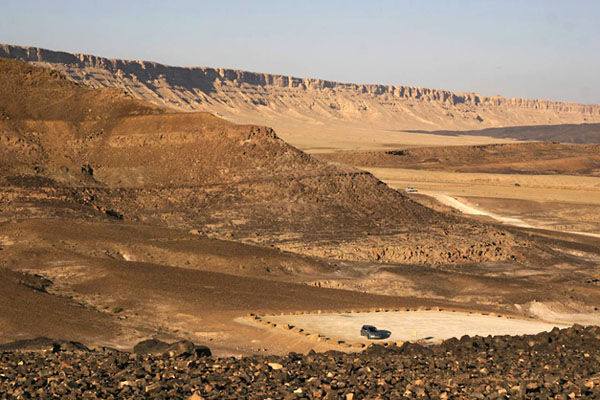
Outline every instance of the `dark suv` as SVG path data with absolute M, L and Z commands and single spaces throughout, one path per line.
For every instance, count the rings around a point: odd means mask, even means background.
M 379 330 L 374 326 L 370 325 L 363 325 L 361 329 L 361 336 L 366 336 L 368 340 L 369 339 L 384 339 L 389 336 L 388 332 Z

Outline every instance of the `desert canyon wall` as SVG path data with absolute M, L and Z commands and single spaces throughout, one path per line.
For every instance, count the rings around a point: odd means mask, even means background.
M 208 67 L 173 67 L 153 62 L 110 59 L 84 54 L 73 54 L 32 47 L 0 45 L 0 56 L 22 60 L 43 67 L 50 67 L 59 71 L 72 81 L 94 88 L 111 87 L 121 88 L 135 97 L 182 111 L 207 111 L 236 123 L 249 123 L 273 126 L 282 138 L 305 150 L 324 148 L 352 148 L 354 143 L 381 145 L 402 142 L 408 144 L 425 144 L 428 135 L 412 135 L 416 138 L 397 136 L 400 132 L 410 130 L 469 130 L 493 127 L 595 123 L 600 122 L 600 105 L 593 105 L 481 95 L 415 87 L 345 83 Z
M 269 247 L 306 255 L 344 260 L 384 262 L 402 262 L 414 264 L 518 259 L 531 247 L 527 239 L 519 238 L 500 228 L 436 212 L 391 189 L 369 173 L 346 166 L 337 166 L 306 154 L 283 141 L 268 127 L 232 124 L 208 113 L 175 112 L 126 95 L 116 89 L 92 89 L 75 84 L 53 70 L 35 67 L 24 62 L 0 58 L 0 212 L 0 223 L 16 218 L 32 219 L 47 218 L 70 220 L 108 218 L 184 230 L 219 238 Z

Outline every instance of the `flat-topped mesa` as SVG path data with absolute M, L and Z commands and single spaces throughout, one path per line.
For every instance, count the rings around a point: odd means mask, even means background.
M 333 82 L 328 80 L 303 78 L 219 68 L 199 67 L 173 67 L 153 62 L 110 59 L 91 55 L 66 53 L 31 47 L 0 45 L 0 56 L 25 61 L 34 65 L 57 70 L 67 78 L 79 84 L 94 88 L 116 87 L 139 99 L 180 111 L 206 111 L 235 123 L 272 126 L 284 140 L 304 150 L 324 148 L 345 149 L 363 148 L 367 144 L 385 147 L 398 142 L 397 132 L 418 130 L 427 131 L 444 130 L 463 131 L 499 127 L 600 123 L 600 106 L 532 99 L 508 98 L 417 87 Z M 408 144 L 422 144 L 422 136 L 411 134 L 402 138 Z
M 40 48 L 1 44 L 0 49 L 0 57 L 14 58 L 33 63 L 63 64 L 70 67 L 105 69 L 113 73 L 134 76 L 141 80 L 163 77 L 175 84 L 180 80 L 189 79 L 193 81 L 200 79 L 213 82 L 217 80 L 238 86 L 245 84 L 259 86 L 271 86 L 283 88 L 298 88 L 306 90 L 346 90 L 374 96 L 389 96 L 399 98 L 438 102 L 452 105 L 463 104 L 474 106 L 497 106 L 508 105 L 531 109 L 552 110 L 581 113 L 591 115 L 600 115 L 600 105 L 591 105 L 535 99 L 509 98 L 498 96 L 483 96 L 476 93 L 467 93 L 427 88 L 398 85 L 365 84 L 345 83 L 319 79 L 303 78 L 230 69 L 203 67 L 176 67 L 148 61 L 132 61 L 106 58 L 92 55 L 54 51 Z

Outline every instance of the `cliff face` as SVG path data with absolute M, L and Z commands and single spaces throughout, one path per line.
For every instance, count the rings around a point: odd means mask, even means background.
M 341 83 L 316 79 L 305 79 L 235 70 L 201 67 L 173 67 L 151 62 L 118 60 L 89 55 L 58 52 L 37 48 L 6 45 L 0 45 L 0 56 L 18 59 L 40 66 L 56 69 L 73 81 L 95 88 L 114 87 L 124 89 L 136 97 L 183 111 L 209 111 L 237 123 L 255 123 L 272 125 L 283 138 L 305 149 L 317 146 L 342 148 L 354 142 L 392 143 L 408 139 L 392 135 L 389 131 L 418 130 L 468 130 L 492 127 L 600 122 L 600 105 L 592 105 L 491 96 L 414 87 Z M 416 139 L 415 144 L 423 144 L 422 139 Z
M 200 229 L 213 236 L 269 246 L 304 254 L 350 260 L 419 263 L 456 263 L 469 261 L 510 260 L 520 257 L 522 246 L 528 244 L 499 229 L 435 212 L 391 189 L 366 172 L 330 164 L 308 155 L 279 139 L 271 128 L 233 124 L 206 113 L 173 112 L 127 96 L 113 89 L 92 89 L 74 84 L 53 71 L 35 67 L 19 61 L 0 58 L 0 165 L 0 218 L 93 218 L 104 215 L 156 226 Z

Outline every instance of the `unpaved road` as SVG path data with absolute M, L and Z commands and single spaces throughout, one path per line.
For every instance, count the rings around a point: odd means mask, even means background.
M 465 214 L 472 215 L 479 215 L 488 216 L 502 223 L 519 227 L 539 229 L 550 229 L 547 226 L 533 225 L 518 218 L 503 216 L 477 208 L 462 202 L 459 200 L 446 194 L 426 191 L 421 191 L 420 193 L 434 198 L 443 204 L 454 208 Z M 591 232 L 568 231 L 561 231 L 563 232 L 600 238 L 600 234 L 590 233 Z
M 421 339 L 432 341 L 455 337 L 459 338 L 465 335 L 473 336 L 534 334 L 552 329 L 556 326 L 563 327 L 566 326 L 534 320 L 511 319 L 486 315 L 457 312 L 433 311 L 403 311 L 401 312 L 318 314 L 288 315 L 274 316 L 268 319 L 279 324 L 290 324 L 301 328 L 310 333 L 322 334 L 334 339 L 350 342 L 365 342 L 369 341 L 360 335 L 361 326 L 365 324 L 373 325 L 380 329 L 391 331 L 391 336 L 383 341 L 407 341 Z
M 443 204 L 454 208 L 465 214 L 474 215 L 481 215 L 488 216 L 503 223 L 515 226 L 529 228 L 533 228 L 535 227 L 520 219 L 503 216 L 476 208 L 472 206 L 462 202 L 455 198 L 443 193 L 427 192 L 420 192 L 420 193 L 434 198 Z

